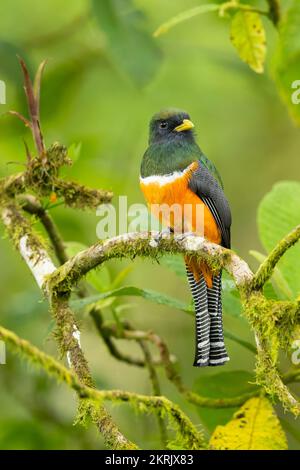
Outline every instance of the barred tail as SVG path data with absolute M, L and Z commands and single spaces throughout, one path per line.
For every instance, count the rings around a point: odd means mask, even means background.
M 195 305 L 196 338 L 195 357 L 193 366 L 200 367 L 209 365 L 210 339 L 210 318 L 208 310 L 208 301 L 206 284 L 203 276 L 201 274 L 199 281 L 196 281 L 192 272 L 187 268 L 187 275 Z
M 222 365 L 226 363 L 229 359 L 226 350 L 224 340 L 223 328 L 222 311 L 222 297 L 221 299 L 222 291 L 221 293 L 222 286 L 221 282 L 222 272 L 217 275 L 213 277 L 213 285 L 211 289 L 207 288 L 208 303 L 208 307 L 210 316 L 210 344 L 209 365 L 212 366 Z
M 222 365 L 226 363 L 229 359 L 225 348 L 223 332 L 222 315 L 221 284 L 221 273 L 215 276 L 214 275 L 212 288 L 207 287 L 204 277 L 201 274 L 197 281 L 187 265 L 187 275 L 195 305 L 196 329 L 196 341 L 194 366 L 198 367 Z

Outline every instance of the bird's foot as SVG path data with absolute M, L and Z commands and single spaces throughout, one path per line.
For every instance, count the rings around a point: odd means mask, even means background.
M 159 232 L 153 237 L 151 238 L 150 242 L 150 246 L 154 247 L 155 248 L 157 247 L 163 238 L 170 238 L 172 232 L 169 227 Z
M 188 237 L 194 236 L 193 237 L 197 236 L 198 235 L 194 232 L 190 232 L 192 231 L 188 232 L 184 232 L 180 234 L 178 234 L 176 238 L 181 241 Z

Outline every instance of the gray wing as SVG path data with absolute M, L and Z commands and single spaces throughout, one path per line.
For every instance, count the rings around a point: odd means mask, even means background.
M 221 232 L 222 240 L 222 246 L 229 249 L 231 245 L 230 238 L 231 214 L 229 205 L 222 188 L 217 180 L 210 172 L 204 164 L 199 161 L 198 168 L 193 173 L 189 183 L 189 188 L 196 194 L 197 194 L 209 209 L 214 217 Z

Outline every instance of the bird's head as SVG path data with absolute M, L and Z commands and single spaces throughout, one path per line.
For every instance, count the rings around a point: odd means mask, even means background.
M 163 110 L 153 116 L 150 122 L 149 140 L 149 144 L 171 141 L 180 141 L 178 140 L 194 141 L 194 135 L 193 131 L 194 125 L 190 119 L 190 116 L 184 111 L 176 109 L 166 109 L 168 110 Z

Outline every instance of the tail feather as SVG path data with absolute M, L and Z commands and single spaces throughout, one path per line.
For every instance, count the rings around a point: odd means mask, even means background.
M 192 272 L 187 269 L 187 273 L 188 279 L 194 300 L 195 306 L 196 335 L 195 342 L 196 342 L 195 353 L 194 366 L 200 367 L 207 366 L 209 362 L 210 342 L 210 318 L 208 308 L 206 285 L 204 278 L 201 276 L 198 282 L 196 281 Z
M 208 303 L 210 316 L 211 320 L 210 337 L 210 346 L 209 365 L 213 366 L 216 365 L 222 365 L 226 363 L 229 359 L 226 350 L 224 340 L 223 328 L 222 313 L 222 307 L 221 288 L 222 290 L 221 279 L 222 274 L 221 272 L 213 277 L 213 285 L 211 289 L 207 288 Z
M 194 366 L 198 367 L 222 365 L 226 363 L 229 359 L 225 348 L 223 331 L 222 314 L 221 285 L 221 272 L 213 278 L 212 288 L 208 287 L 202 274 L 197 281 L 187 265 L 187 275 L 195 305 L 196 329 L 196 342 Z

